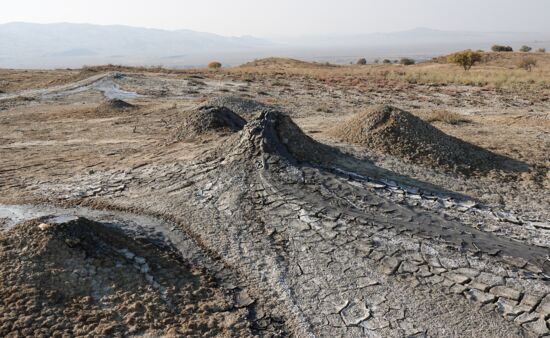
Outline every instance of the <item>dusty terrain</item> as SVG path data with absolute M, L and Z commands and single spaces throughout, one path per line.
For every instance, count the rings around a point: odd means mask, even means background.
M 511 56 L 485 56 L 485 62 L 468 73 L 440 61 L 416 65 L 333 66 L 278 59 L 259 60 L 233 69 L 180 71 L 109 66 L 67 71 L 0 71 L 0 316 L 0 336 L 109 336 L 418 337 L 535 337 L 549 335 L 550 317 L 550 96 L 549 55 L 536 55 L 540 64 L 531 72 L 515 69 Z

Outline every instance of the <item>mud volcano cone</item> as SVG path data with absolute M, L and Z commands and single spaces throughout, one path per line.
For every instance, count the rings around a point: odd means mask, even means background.
M 341 141 L 363 145 L 376 152 L 388 154 L 416 163 L 431 166 L 436 166 L 465 174 L 476 172 L 484 172 L 494 169 L 501 169 L 505 158 L 446 134 L 428 123 L 406 111 L 390 106 L 378 106 L 367 111 L 356 115 L 347 121 L 342 122 L 330 131 L 333 136 Z
M 314 163 L 327 164 L 339 154 L 338 151 L 316 141 L 304 133 L 292 120 L 289 116 L 282 112 L 274 110 L 267 110 L 262 112 L 258 118 L 249 122 L 239 134 L 234 136 L 227 144 L 222 151 L 226 154 L 237 154 L 234 156 L 241 159 L 244 157 L 257 157 L 262 154 L 264 155 L 264 165 L 270 162 L 278 162 L 282 160 L 293 163 L 300 162 L 310 162 Z
M 213 307 L 228 309 L 233 308 L 221 289 L 212 283 L 212 278 L 203 271 L 190 266 L 171 246 L 163 245 L 144 236 L 129 234 L 109 225 L 79 218 L 63 223 L 51 223 L 47 220 L 34 220 L 17 226 L 6 233 L 0 232 L 0 298 L 0 312 L 11 316 L 0 315 L 0 336 L 35 336 L 59 336 L 64 335 L 114 337 L 131 335 L 159 337 L 182 327 L 190 327 L 185 336 L 229 336 L 228 332 L 238 336 L 249 336 L 246 325 L 240 325 L 245 328 L 239 332 L 238 327 L 243 316 L 237 312 L 213 313 L 209 309 Z M 32 318 L 18 324 L 12 318 Z
M 241 130 L 246 123 L 244 119 L 226 107 L 204 105 L 193 110 L 184 112 L 180 126 L 177 129 L 175 133 L 175 139 L 179 140 L 204 134 L 222 131 L 235 132 Z

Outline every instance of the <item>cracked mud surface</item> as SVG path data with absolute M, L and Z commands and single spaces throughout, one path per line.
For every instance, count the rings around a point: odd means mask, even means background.
M 81 293 L 92 298 L 82 311 L 117 324 L 112 331 L 127 336 L 131 323 L 112 316 L 112 311 L 120 311 L 122 319 L 137 300 L 131 295 L 144 294 L 163 326 L 141 313 L 139 333 L 197 335 L 329 337 L 534 337 L 549 335 L 550 297 L 550 244 L 547 179 L 541 152 L 531 156 L 536 163 L 527 162 L 530 175 L 500 173 L 468 178 L 400 162 L 398 158 L 376 154 L 331 140 L 326 130 L 341 117 L 313 111 L 310 103 L 349 106 L 349 114 L 361 106 L 359 95 L 336 88 L 305 98 L 316 82 L 294 79 L 289 87 L 269 86 L 270 78 L 249 82 L 237 79 L 144 74 L 107 74 L 73 85 L 32 92 L 32 101 L 13 101 L 13 95 L 0 102 L 6 108 L 1 112 L 0 179 L 3 195 L 0 199 L 0 232 L 3 256 L 11 257 L 22 250 L 17 239 L 25 235 L 37 243 L 53 243 L 75 224 L 69 221 L 39 230 L 45 216 L 68 213 L 89 219 L 84 230 L 110 234 L 102 240 L 117 248 L 123 247 L 163 266 L 172 258 L 178 261 L 159 276 L 158 286 L 170 285 L 182 307 L 193 306 L 194 311 L 167 309 L 160 293 L 139 270 L 125 264 L 126 294 L 114 287 L 111 297 L 120 297 L 105 309 L 93 308 L 99 297 L 83 282 Z M 223 106 L 249 121 L 240 131 L 212 132 L 174 143 L 172 137 L 189 112 L 205 101 L 207 106 Z M 6 274 L 3 288 L 12 287 L 23 276 L 43 278 L 37 266 L 48 260 L 62 264 L 70 250 L 85 251 L 60 244 L 49 250 L 29 250 L 27 272 Z M 121 210 L 143 218 L 138 223 L 155 226 L 146 231 L 127 222 L 113 230 L 102 225 L 110 218 L 94 209 Z M 96 108 L 113 93 L 136 107 L 129 111 L 98 112 Z M 91 251 L 95 254 L 73 263 L 78 266 L 115 264 L 120 254 Z M 6 325 L 4 334 L 35 335 L 34 325 L 48 326 L 39 314 L 25 326 Z M 228 92 L 253 97 L 266 90 L 274 100 L 261 103 L 215 98 Z M 192 286 L 177 284 L 188 277 L 194 279 L 197 290 L 209 290 L 197 299 L 181 296 Z M 68 317 L 73 335 L 94 332 L 85 327 Z M 18 207 L 25 203 L 58 205 L 69 209 L 41 206 Z M 56 282 L 47 279 L 45 290 L 56 291 Z M 11 309 L 17 317 L 33 306 Z M 534 127 L 525 131 L 549 140 Z M 8 307 L 15 302 L 2 295 L 2 305 Z M 543 102 L 534 107 L 548 112 L 548 104 Z M 388 93 L 388 100 L 396 100 L 402 93 Z M 150 242 L 163 244 L 153 250 L 145 244 Z M 30 293 L 23 295 L 33 301 L 40 299 Z M 2 258 L 2 268 L 8 270 L 7 259 Z M 274 109 L 268 102 L 284 107 Z M 404 99 L 401 106 L 413 104 Z

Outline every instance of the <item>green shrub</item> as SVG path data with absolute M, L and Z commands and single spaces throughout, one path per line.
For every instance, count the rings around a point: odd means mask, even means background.
M 480 53 L 469 50 L 462 51 L 452 54 L 447 58 L 448 62 L 457 64 L 463 67 L 467 71 L 476 63 L 482 61 L 482 56 Z
M 367 60 L 365 58 L 361 58 L 359 59 L 358 59 L 356 63 L 358 64 L 356 65 L 365 65 L 367 64 Z
M 494 52 L 513 52 L 513 48 L 509 46 L 495 45 L 493 45 L 491 49 Z
M 533 49 L 531 47 L 524 45 L 520 48 L 521 53 L 522 52 L 529 52 Z
M 399 63 L 403 65 L 411 65 L 415 64 L 415 60 L 410 58 L 401 58 Z
M 392 62 L 392 61 L 388 59 L 384 59 L 383 62 L 385 64 L 391 64 Z
M 218 69 L 222 67 L 222 64 L 219 62 L 215 61 L 208 63 L 208 68 L 211 69 Z

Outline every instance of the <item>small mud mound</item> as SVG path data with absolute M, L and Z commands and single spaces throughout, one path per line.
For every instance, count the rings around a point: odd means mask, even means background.
M 135 108 L 135 106 L 125 101 L 118 99 L 112 99 L 104 102 L 102 104 L 97 107 L 96 111 L 99 113 L 104 113 L 117 112 L 130 110 L 134 108 Z
M 410 113 L 391 106 L 380 106 L 359 114 L 340 124 L 330 131 L 330 134 L 341 141 L 364 145 L 370 149 L 378 152 L 390 154 L 420 164 L 441 167 L 461 174 L 486 173 L 495 169 L 515 171 L 526 170 L 524 164 L 496 154 L 446 134 L 428 123 Z
M 0 235 L 0 336 L 162 336 L 250 336 L 246 309 L 237 309 L 233 303 L 206 273 L 185 263 L 175 250 L 157 241 L 147 240 L 145 236 L 131 235 L 107 225 L 80 218 L 59 224 L 50 223 L 45 219 L 26 222 Z
M 250 116 L 254 114 L 259 113 L 263 111 L 272 109 L 275 107 L 254 100 L 243 98 L 236 96 L 222 96 L 209 100 L 204 106 L 210 106 L 223 107 L 227 108 L 231 110 L 237 114 L 243 116 Z
M 246 120 L 245 120 L 228 108 L 222 107 L 204 105 L 190 111 L 184 112 L 183 116 L 183 120 L 181 124 L 176 130 L 174 137 L 176 140 L 180 140 L 205 134 L 213 131 L 217 132 L 222 131 L 236 132 L 242 129 L 246 123 Z

